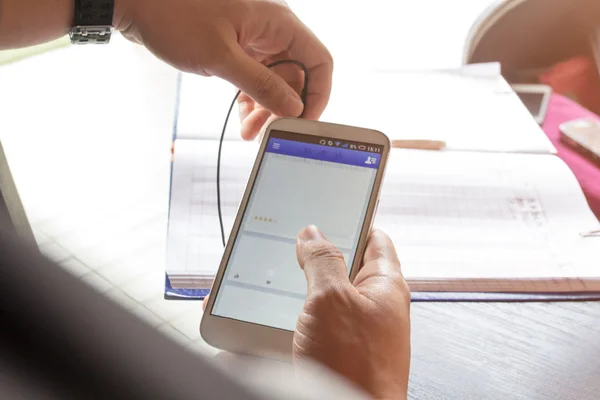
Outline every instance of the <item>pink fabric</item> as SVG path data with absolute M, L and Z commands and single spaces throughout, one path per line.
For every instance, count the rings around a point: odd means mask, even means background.
M 543 129 L 558 151 L 558 155 L 570 168 L 578 180 L 588 201 L 590 207 L 600 221 L 600 169 L 589 161 L 560 142 L 560 131 L 559 127 L 562 123 L 579 118 L 593 118 L 600 121 L 600 117 L 573 101 L 561 95 L 554 93 L 551 98 L 543 125 Z

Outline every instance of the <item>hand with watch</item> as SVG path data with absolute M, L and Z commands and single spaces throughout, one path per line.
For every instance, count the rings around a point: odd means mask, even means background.
M 109 44 L 113 28 L 131 41 L 144 45 L 159 58 L 180 70 L 206 76 L 217 76 L 230 82 L 243 92 L 238 99 L 242 124 L 241 136 L 248 140 L 255 138 L 263 126 L 275 116 L 297 116 L 303 113 L 303 118 L 318 119 L 328 102 L 331 88 L 333 64 L 330 53 L 311 31 L 296 17 L 283 1 L 270 0 L 74 0 L 74 14 L 69 33 L 73 44 Z M 300 62 L 307 67 L 309 92 L 304 106 L 299 95 L 303 82 L 303 72 L 295 65 L 282 65 L 270 71 L 266 66 L 272 62 L 291 58 Z
M 119 31 L 129 40 L 143 45 L 159 58 L 179 70 L 206 76 L 214 76 L 227 80 L 243 92 L 238 98 L 242 123 L 241 136 L 246 139 L 254 139 L 268 120 L 276 116 L 295 117 L 301 114 L 308 119 L 318 119 L 325 108 L 329 99 L 332 81 L 333 63 L 330 53 L 311 31 L 298 19 L 282 0 L 0 0 L 0 50 L 30 46 L 50 41 L 69 33 L 73 44 L 108 44 L 114 31 Z M 285 59 L 293 59 L 303 64 L 308 72 L 308 90 L 305 106 L 298 93 L 303 87 L 303 73 L 296 65 L 284 64 L 271 71 L 266 65 Z

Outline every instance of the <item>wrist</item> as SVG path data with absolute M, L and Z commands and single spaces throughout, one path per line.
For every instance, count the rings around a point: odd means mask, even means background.
M 407 389 L 406 385 L 400 384 L 393 382 L 395 383 L 384 385 L 386 386 L 379 389 L 381 390 L 376 390 L 375 399 L 380 400 L 407 400 L 408 396 Z
M 397 393 L 385 396 L 378 396 L 374 398 L 377 400 L 406 400 L 409 398 L 408 397 L 407 393 L 402 392 L 398 392 L 400 393 Z
M 399 391 L 395 393 L 391 393 L 387 395 L 381 396 L 376 396 L 375 399 L 378 400 L 407 400 L 408 398 L 407 392 Z
M 73 0 L 40 1 L 32 0 L 0 0 L 0 50 L 18 48 L 31 46 L 57 39 L 67 34 L 72 24 L 73 16 Z

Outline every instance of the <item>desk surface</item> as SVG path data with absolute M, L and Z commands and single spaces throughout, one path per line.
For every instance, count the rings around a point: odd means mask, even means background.
M 590 400 L 600 398 L 600 302 L 583 303 L 497 303 L 456 303 L 452 304 L 416 303 L 412 304 L 412 355 L 410 395 L 413 399 L 503 399 L 567 399 Z
M 169 156 L 176 76 L 175 72 L 151 58 L 144 51 L 117 39 L 112 47 L 70 48 L 2 70 L 0 77 L 0 136 L 42 251 L 84 280 L 190 349 L 207 355 L 215 352 L 200 339 L 198 328 L 202 308 L 198 302 L 169 302 L 162 299 L 169 168 Z M 415 399 L 599 399 L 600 388 L 600 303 L 536 304 L 418 304 L 413 305 L 411 397 Z M 385 24 L 376 19 L 372 28 L 381 40 L 374 45 L 358 30 L 347 33 L 352 40 L 332 30 L 326 31 L 327 17 L 309 24 L 327 42 L 343 36 L 333 47 L 351 59 L 357 46 L 365 50 L 363 61 L 380 54 L 378 61 L 392 68 L 403 62 L 413 69 L 420 62 L 428 66 L 455 65 L 461 60 L 462 43 L 471 23 L 490 1 L 464 0 L 453 2 L 431 0 L 427 2 L 405 2 L 390 18 L 400 25 Z M 89 83 L 85 93 L 94 93 L 94 100 L 102 99 L 107 115 L 94 119 L 77 98 L 83 95 L 76 74 L 97 60 L 107 80 Z M 311 1 L 298 1 L 298 15 L 309 15 Z M 346 12 L 348 26 L 355 25 L 360 6 L 354 14 Z M 460 16 L 450 19 L 445 17 L 453 8 Z M 439 11 L 435 15 L 425 12 L 431 6 Z M 423 56 L 421 45 L 432 50 Z

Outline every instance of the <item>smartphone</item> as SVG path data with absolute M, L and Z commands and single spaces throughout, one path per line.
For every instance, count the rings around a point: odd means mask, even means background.
M 531 114 L 537 123 L 541 125 L 545 118 L 552 91 L 550 86 L 542 84 L 512 84 L 512 88 Z
M 374 130 L 315 121 L 283 118 L 273 121 L 266 129 L 220 264 L 200 326 L 201 335 L 207 343 L 219 349 L 279 359 L 287 359 L 291 356 L 293 335 L 298 317 L 303 308 L 306 294 L 306 279 L 298 263 L 296 253 L 296 237 L 302 229 L 311 224 L 316 225 L 343 253 L 351 281 L 358 271 L 376 210 L 391 144 L 386 134 Z
M 589 118 L 582 118 L 564 123 L 560 125 L 560 130 L 561 134 L 560 139 L 565 145 L 577 152 L 600 168 L 600 121 Z

